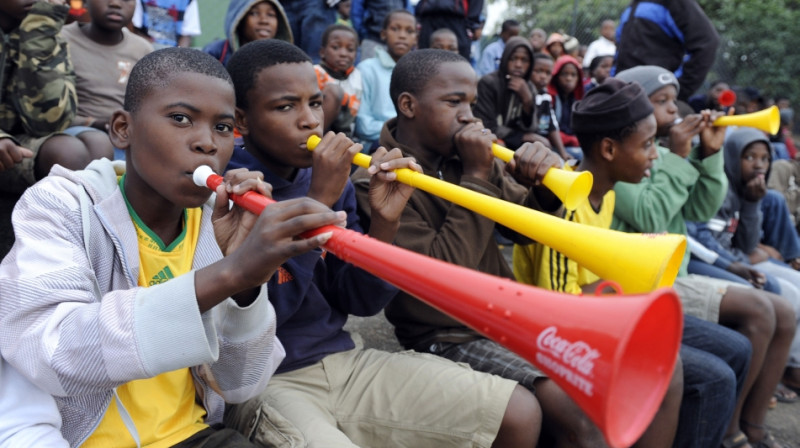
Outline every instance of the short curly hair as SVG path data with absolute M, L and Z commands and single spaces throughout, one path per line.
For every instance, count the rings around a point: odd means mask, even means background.
M 248 108 L 247 94 L 254 86 L 257 75 L 264 69 L 278 64 L 312 62 L 309 56 L 301 49 L 285 41 L 274 39 L 264 39 L 250 42 L 238 49 L 228 62 L 227 69 L 233 81 L 236 99 L 236 106 L 243 109 Z
M 413 51 L 400 58 L 392 72 L 390 86 L 390 97 L 396 109 L 399 96 L 404 92 L 408 92 L 414 95 L 419 95 L 428 81 L 434 77 L 439 71 L 439 67 L 444 63 L 459 62 L 470 63 L 467 59 L 457 53 L 438 49 L 423 49 Z
M 170 47 L 151 52 L 138 61 L 131 71 L 125 92 L 123 108 L 130 113 L 136 113 L 140 107 L 144 99 L 152 89 L 166 87 L 174 77 L 183 73 L 196 73 L 221 79 L 234 86 L 231 78 L 225 68 L 217 59 L 202 51 L 193 49 L 178 47 Z

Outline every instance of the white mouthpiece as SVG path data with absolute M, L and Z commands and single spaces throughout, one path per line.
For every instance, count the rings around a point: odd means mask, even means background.
M 196 185 L 203 187 L 207 187 L 207 180 L 214 172 L 209 166 L 205 165 L 201 165 L 194 170 L 193 176 L 193 180 Z

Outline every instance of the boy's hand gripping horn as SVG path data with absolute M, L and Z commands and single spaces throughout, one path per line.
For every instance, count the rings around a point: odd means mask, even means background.
M 306 233 L 306 237 L 325 232 L 333 232 L 324 248 L 339 258 L 383 279 L 465 324 L 541 368 L 579 405 L 599 428 L 612 448 L 627 447 L 635 443 L 653 419 L 667 390 L 678 354 L 682 330 L 682 308 L 676 294 L 668 288 L 641 295 L 578 296 L 548 291 L 467 269 L 384 243 L 354 231 L 334 226 L 326 226 Z M 241 195 L 230 195 L 234 203 L 256 214 L 273 201 L 251 190 Z M 200 167 L 194 173 L 194 183 L 215 190 L 223 180 L 208 167 Z
M 568 210 L 573 210 L 587 199 L 592 187 L 593 178 L 591 173 L 587 171 L 577 172 L 554 168 L 551 168 L 542 180 L 543 184 L 557 196 Z M 506 162 L 513 158 L 513 151 L 497 144 L 493 144 L 492 149 L 494 156 Z M 365 154 L 359 153 L 354 157 L 353 164 L 368 169 L 371 157 Z M 313 135 L 307 141 L 308 150 L 314 150 L 321 140 L 319 136 Z

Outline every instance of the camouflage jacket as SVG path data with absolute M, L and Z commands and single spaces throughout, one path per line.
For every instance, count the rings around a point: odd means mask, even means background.
M 23 134 L 38 138 L 63 130 L 69 126 L 76 112 L 77 100 L 73 68 L 68 56 L 67 45 L 58 35 L 65 21 L 69 8 L 64 5 L 55 5 L 40 1 L 35 3 L 18 28 L 6 33 L 0 30 L 0 116 L 0 138 Z

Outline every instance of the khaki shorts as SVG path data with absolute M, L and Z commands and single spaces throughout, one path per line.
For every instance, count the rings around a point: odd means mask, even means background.
M 413 352 L 390 353 L 369 349 L 355 350 L 330 355 L 311 366 L 274 376 L 266 389 L 260 396 L 240 405 L 230 406 L 226 411 L 225 424 L 242 432 L 259 446 L 282 447 L 372 447 L 395 446 L 443 448 L 448 447 L 489 447 L 495 438 L 516 382 L 472 370 L 467 366 L 432 355 Z
M 720 302 L 730 286 L 734 286 L 745 287 L 747 286 L 725 280 L 699 275 L 691 274 L 684 277 L 680 277 L 676 279 L 673 287 L 678 295 L 683 306 L 683 313 L 714 323 L 719 323 Z
M 11 193 L 21 193 L 36 182 L 34 171 L 34 164 L 40 148 L 48 139 L 61 133 L 56 133 L 43 137 L 35 138 L 25 135 L 13 136 L 18 145 L 31 150 L 35 155 L 30 158 L 25 158 L 11 169 L 4 171 L 0 171 L 0 191 Z

